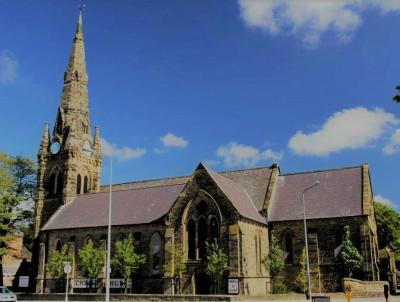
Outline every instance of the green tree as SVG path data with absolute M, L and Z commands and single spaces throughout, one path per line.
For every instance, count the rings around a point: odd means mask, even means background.
M 183 250 L 179 249 L 179 248 L 175 246 L 171 249 L 170 254 L 170 261 L 167 263 L 163 265 L 163 271 L 167 273 L 175 280 L 179 278 L 179 282 L 180 284 L 180 279 L 185 272 L 187 271 L 187 267 L 185 259 Z M 181 287 L 179 283 L 178 289 L 179 287 L 179 291 L 181 294 Z
M 270 246 L 269 253 L 267 257 L 264 262 L 266 266 L 267 270 L 269 270 L 272 279 L 273 287 L 274 289 L 274 286 L 277 280 L 276 279 L 279 274 L 284 268 L 284 252 L 280 247 L 278 241 L 273 232 L 271 234 L 271 241 Z
M 81 260 L 82 268 L 83 268 L 85 277 L 90 279 L 89 284 L 90 292 L 92 289 L 93 281 L 96 282 L 98 276 L 104 265 L 104 261 L 105 253 L 102 249 L 94 247 L 92 240 L 89 240 L 85 246 L 79 250 L 79 256 Z
M 400 213 L 396 212 L 396 210 L 387 205 L 381 203 L 380 204 L 378 200 L 375 204 L 375 214 L 377 226 L 378 238 L 379 247 L 384 249 L 387 245 L 391 244 L 395 251 L 397 261 L 400 261 Z
M 62 282 L 66 277 L 66 273 L 65 275 L 64 268 L 65 262 L 70 262 L 71 264 L 71 258 L 69 254 L 68 253 L 68 247 L 65 243 L 60 251 L 54 250 L 53 249 L 50 253 L 49 268 L 50 273 L 56 280 L 57 287 L 60 288 L 62 284 L 61 280 Z
M 295 280 L 295 284 L 300 292 L 306 294 L 308 289 L 306 288 L 308 287 L 307 272 L 306 252 L 305 248 L 303 248 L 300 260 L 300 271 Z
M 213 280 L 216 285 L 215 293 L 219 293 L 220 289 L 220 281 L 222 277 L 229 269 L 229 259 L 215 239 L 211 244 L 206 241 L 207 249 L 206 272 Z
M 32 247 L 33 237 L 29 238 L 30 230 L 33 226 L 33 198 L 36 177 L 35 170 L 35 164 L 32 160 L 18 156 L 19 157 L 12 157 L 0 151 L 0 267 L 0 275 L 2 276 L 2 266 L 1 267 L 2 258 L 7 252 L 7 242 L 13 240 L 15 233 L 19 231 L 24 233 L 24 243 L 28 243 L 27 246 L 30 250 Z M 0 284 L 2 284 L 2 278 L 0 276 Z
M 146 255 L 136 253 L 135 250 L 134 241 L 131 235 L 129 235 L 128 238 L 121 241 L 119 239 L 115 244 L 115 252 L 114 256 L 112 260 L 112 265 L 115 269 L 117 271 L 123 276 L 125 283 L 125 293 L 127 293 L 127 289 L 128 281 L 134 272 L 136 272 L 140 266 L 146 262 Z
M 339 254 L 340 260 L 342 261 L 344 268 L 347 272 L 349 277 L 351 278 L 352 276 L 353 271 L 362 267 L 363 259 L 363 258 L 351 241 L 350 236 L 350 227 L 346 225 L 344 228 L 344 235 L 343 246 Z

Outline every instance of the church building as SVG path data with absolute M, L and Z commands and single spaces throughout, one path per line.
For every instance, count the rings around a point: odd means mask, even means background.
M 217 240 L 229 259 L 229 268 L 221 283 L 221 293 L 261 296 L 271 294 L 271 277 L 264 263 L 268 255 L 272 233 L 284 251 L 285 267 L 277 279 L 295 291 L 294 280 L 301 269 L 300 258 L 305 242 L 303 223 L 304 213 L 306 217 L 313 291 L 332 292 L 340 289 L 343 273 L 336 257 L 342 243 L 344 226 L 350 226 L 352 240 L 364 259 L 363 267 L 354 274 L 360 280 L 379 280 L 377 240 L 373 195 L 368 165 L 345 168 L 289 174 L 282 173 L 278 165 L 217 173 L 200 162 L 191 175 L 113 185 L 112 234 L 111 257 L 114 251 L 115 241 L 131 235 L 135 240 L 136 251 L 146 255 L 146 262 L 133 277 L 130 291 L 136 293 L 171 293 L 171 275 L 163 271 L 163 265 L 170 261 L 172 247 L 182 251 L 188 268 L 180 280 L 181 292 L 189 294 L 209 294 L 211 282 L 204 269 L 207 254 L 206 243 Z M 106 251 L 107 237 L 109 186 L 100 186 L 102 159 L 99 127 L 92 136 L 89 114 L 88 89 L 82 21 L 80 13 L 67 69 L 64 75 L 64 86 L 53 129 L 50 134 L 49 124 L 45 125 L 39 148 L 35 218 L 35 234 L 38 249 L 33 263 L 37 265 L 36 292 L 40 293 L 57 291 L 56 281 L 48 270 L 49 257 L 51 250 L 59 250 L 66 244 L 72 259 L 71 292 L 87 292 L 78 252 L 89 240 Z M 105 273 L 99 273 L 97 291 L 104 292 Z M 318 185 L 305 192 L 305 190 L 318 181 Z M 112 278 L 120 278 L 116 272 L 112 272 Z M 302 193 L 307 201 L 302 203 Z

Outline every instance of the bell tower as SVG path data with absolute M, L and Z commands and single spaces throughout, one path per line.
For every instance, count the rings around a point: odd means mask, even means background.
M 35 237 L 39 233 L 40 229 L 60 206 L 70 201 L 80 194 L 99 191 L 100 181 L 100 174 L 102 162 L 99 130 L 96 126 L 93 138 L 91 133 L 88 98 L 88 77 L 86 69 L 85 54 L 82 24 L 82 12 L 80 11 L 68 66 L 64 76 L 64 81 L 61 99 L 57 112 L 53 130 L 50 134 L 49 124 L 45 124 L 38 154 L 38 169 L 35 214 Z

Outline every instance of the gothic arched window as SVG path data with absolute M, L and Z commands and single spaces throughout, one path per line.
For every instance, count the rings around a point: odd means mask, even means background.
M 89 192 L 88 187 L 88 178 L 86 175 L 84 178 L 84 184 L 83 193 L 87 193 Z
M 48 193 L 49 197 L 53 197 L 55 194 L 56 177 L 55 173 L 51 174 L 49 181 L 48 189 Z
M 212 243 L 216 239 L 218 243 L 220 234 L 219 227 L 219 223 L 217 218 L 213 216 L 210 220 L 210 240 Z
M 156 232 L 152 235 L 150 245 L 151 264 L 151 268 L 153 273 L 158 273 L 160 272 L 161 264 L 161 238 L 160 233 Z
M 197 259 L 196 258 L 196 229 L 195 222 L 191 219 L 190 219 L 187 225 L 188 241 L 188 259 L 193 260 Z
M 81 194 L 81 176 L 82 175 L 78 174 L 77 179 L 77 183 L 76 192 L 77 194 Z
M 60 195 L 63 193 L 63 174 L 61 171 L 58 175 L 57 180 L 57 193 L 55 194 Z
M 293 239 L 292 234 L 288 231 L 286 231 L 283 236 L 283 248 L 285 256 L 285 263 L 288 264 L 292 264 L 293 262 Z
M 198 242 L 199 254 L 199 258 L 205 260 L 206 254 L 207 231 L 207 226 L 206 219 L 203 217 L 201 217 L 198 222 Z
M 62 249 L 62 244 L 61 239 L 58 239 L 56 245 L 56 251 L 60 252 Z

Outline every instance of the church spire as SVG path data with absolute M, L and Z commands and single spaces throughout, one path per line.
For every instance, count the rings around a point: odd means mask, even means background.
M 65 74 L 64 83 L 75 81 L 79 81 L 85 84 L 87 83 L 87 77 L 85 57 L 85 52 L 83 32 L 82 10 L 80 10 L 78 21 L 75 34 L 73 41 L 73 45 L 71 53 L 67 70 Z
M 88 94 L 88 89 L 87 85 L 88 79 L 86 68 L 84 40 L 83 33 L 82 10 L 80 10 L 72 47 L 67 69 L 64 75 L 64 83 L 61 100 L 53 133 L 53 140 L 55 139 L 61 144 L 63 149 L 81 149 L 84 143 L 91 144 L 92 140 L 91 135 L 89 115 Z

